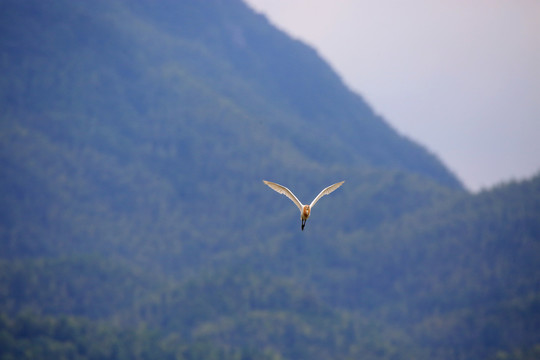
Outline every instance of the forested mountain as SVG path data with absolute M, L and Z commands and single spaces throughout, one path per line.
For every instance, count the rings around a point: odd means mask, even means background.
M 457 179 L 428 151 L 398 134 L 357 95 L 350 91 L 314 50 L 282 33 L 240 1 L 100 0 L 91 2 L 60 0 L 0 0 L 0 202 L 0 358 L 162 359 L 470 359 L 532 359 L 540 354 L 540 266 L 540 177 L 473 195 L 466 192 Z M 306 203 L 324 186 L 343 179 L 346 185 L 318 204 L 302 233 L 297 208 L 262 184 L 263 178 L 287 185 Z

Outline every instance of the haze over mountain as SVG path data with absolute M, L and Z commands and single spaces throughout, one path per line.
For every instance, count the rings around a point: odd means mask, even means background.
M 423 147 L 399 135 L 356 94 L 350 91 L 314 50 L 280 32 L 240 1 L 97 1 L 93 2 L 0 0 L 1 99 L 0 148 L 2 211 L 0 215 L 0 354 L 17 358 L 209 358 L 314 359 L 339 358 L 409 359 L 485 358 L 537 353 L 540 334 L 535 308 L 539 305 L 538 280 L 540 178 L 475 195 L 468 194 L 451 172 Z M 302 199 L 311 199 L 324 185 L 346 179 L 341 191 L 321 200 L 302 233 L 297 208 L 262 184 L 263 178 L 286 185 Z

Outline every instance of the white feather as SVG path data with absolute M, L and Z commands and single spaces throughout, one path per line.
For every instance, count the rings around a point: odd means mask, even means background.
M 320 192 L 315 199 L 311 202 L 310 207 L 311 208 L 313 207 L 322 196 L 327 195 L 331 193 L 341 186 L 345 181 L 342 181 L 329 186 Z
M 264 183 L 277 192 L 286 196 L 294 202 L 301 212 L 303 208 L 303 205 L 293 193 L 287 188 L 283 186 L 276 183 L 271 182 L 263 180 Z

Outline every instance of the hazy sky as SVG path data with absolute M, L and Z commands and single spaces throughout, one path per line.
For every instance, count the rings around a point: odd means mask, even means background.
M 540 1 L 536 0 L 372 0 L 246 0 L 256 11 L 265 13 L 274 25 L 317 49 L 320 55 L 331 64 L 347 85 L 366 99 L 370 105 L 401 133 L 424 145 L 437 156 L 473 191 L 508 180 L 529 177 L 540 171 Z

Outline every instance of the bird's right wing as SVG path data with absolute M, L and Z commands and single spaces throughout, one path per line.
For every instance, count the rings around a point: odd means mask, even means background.
M 303 206 L 302 204 L 292 192 L 287 188 L 283 186 L 276 183 L 271 182 L 263 180 L 264 183 L 275 191 L 286 196 L 293 201 L 300 210 L 301 211 L 303 210 Z
M 331 193 L 341 186 L 344 182 L 345 181 L 341 181 L 341 182 L 333 184 L 334 185 L 329 186 L 321 191 L 318 195 L 312 202 L 309 207 L 313 207 L 321 197 L 327 195 Z

